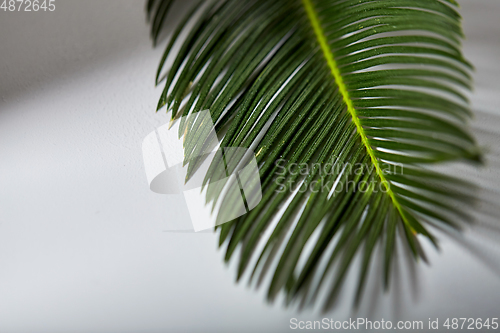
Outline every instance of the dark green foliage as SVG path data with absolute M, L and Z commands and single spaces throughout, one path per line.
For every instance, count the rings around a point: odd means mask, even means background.
M 174 57 L 158 107 L 167 107 L 175 118 L 209 109 L 223 147 L 255 147 L 263 189 L 263 200 L 255 209 L 237 220 L 219 226 L 220 244 L 225 246 L 227 261 L 240 249 L 238 277 L 251 268 L 252 276 L 272 274 L 268 297 L 271 301 L 283 290 L 288 300 L 315 301 L 320 286 L 327 285 L 326 309 L 331 308 L 356 253 L 362 256 L 356 300 L 360 300 L 369 269 L 376 246 L 383 247 L 384 286 L 389 286 L 396 237 L 403 235 L 415 258 L 421 256 L 419 238 L 426 238 L 437 244 L 428 227 L 457 228 L 469 219 L 465 213 L 473 201 L 470 184 L 426 169 L 425 164 L 459 160 L 480 161 L 480 154 L 466 124 L 470 116 L 466 94 L 471 86 L 470 65 L 461 55 L 460 44 L 463 34 L 455 2 L 442 0 L 221 0 L 202 1 L 193 8 L 174 31 L 158 70 L 157 83 L 169 55 Z M 187 133 L 185 140 L 186 161 L 204 152 L 194 117 L 181 124 L 180 135 Z M 155 42 L 173 0 L 150 0 L 148 5 Z M 207 202 L 222 200 L 224 209 L 231 209 L 231 197 L 221 197 L 219 191 L 208 186 Z M 288 172 L 281 176 L 281 170 L 297 164 L 310 166 L 305 174 Z M 212 165 L 205 182 L 223 172 L 220 165 Z M 180 46 L 179 52 L 171 54 L 176 41 Z M 306 191 L 292 191 L 300 183 Z M 270 121 L 270 126 L 260 139 L 259 135 Z M 358 185 L 371 184 L 367 189 L 359 190 Z M 351 171 L 343 166 L 361 166 Z M 333 277 L 327 273 L 335 265 Z M 259 242 L 266 245 L 257 252 Z M 258 262 L 250 267 L 252 257 Z M 185 29 L 187 37 L 179 39 Z M 314 21 L 322 28 L 314 29 Z M 322 46 L 320 35 L 327 43 Z

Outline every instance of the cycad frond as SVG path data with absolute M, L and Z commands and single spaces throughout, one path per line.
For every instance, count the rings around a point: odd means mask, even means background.
M 242 276 L 254 255 L 258 257 L 251 276 L 277 258 L 268 293 L 271 300 L 283 289 L 290 299 L 313 300 L 321 285 L 330 284 L 326 307 L 331 307 L 356 253 L 362 254 L 357 300 L 361 295 L 376 244 L 384 247 L 385 284 L 388 285 L 398 228 L 417 259 L 420 255 L 417 234 L 437 243 L 428 226 L 457 228 L 468 216 L 458 206 L 466 207 L 473 199 L 462 190 L 470 185 L 456 179 L 428 170 L 425 165 L 439 162 L 461 160 L 480 161 L 480 156 L 474 140 L 466 128 L 470 113 L 465 93 L 471 88 L 470 64 L 461 56 L 460 45 L 463 35 L 455 0 L 221 0 L 203 1 L 190 12 L 174 32 L 158 70 L 157 83 L 167 58 L 184 28 L 188 32 L 170 68 L 158 108 L 167 105 L 174 118 L 208 109 L 222 139 L 221 147 L 255 147 L 261 178 L 264 199 L 254 210 L 236 220 L 219 226 L 221 246 L 226 242 L 226 260 L 230 260 L 236 249 L 241 246 L 238 275 Z M 198 135 L 196 122 L 183 122 L 180 135 L 189 129 L 185 142 L 186 161 L 203 153 L 203 145 L 194 140 Z M 172 0 L 149 0 L 147 9 L 153 14 L 152 35 L 156 39 Z M 226 209 L 231 206 L 231 196 L 219 197 L 219 192 L 209 188 L 207 201 L 224 200 Z M 206 182 L 219 172 L 217 166 L 212 166 Z M 326 276 L 332 265 L 336 266 L 334 279 Z M 312 241 L 312 250 L 304 256 L 306 244 Z M 265 242 L 262 252 L 256 253 L 258 242 Z M 306 172 L 293 172 L 294 166 L 300 166 Z M 191 26 L 187 24 L 197 12 L 197 17 Z M 302 190 L 294 191 L 299 183 Z

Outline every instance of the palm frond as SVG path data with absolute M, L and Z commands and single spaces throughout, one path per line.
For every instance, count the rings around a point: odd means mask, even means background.
M 185 17 L 174 31 L 158 69 L 157 84 L 168 57 L 174 55 L 157 109 L 167 106 L 174 118 L 183 116 L 179 136 L 187 133 L 184 141 L 186 158 L 191 172 L 197 167 L 191 157 L 203 155 L 205 146 L 196 139 L 202 137 L 196 119 L 183 117 L 209 109 L 223 147 L 254 147 L 261 178 L 264 199 L 253 211 L 231 222 L 219 226 L 220 246 L 224 245 L 228 262 L 239 249 L 238 279 L 250 268 L 252 278 L 272 274 L 267 297 L 273 301 L 282 290 L 290 301 L 314 302 L 321 287 L 329 288 L 325 309 L 332 306 L 355 256 L 362 257 L 356 301 L 360 300 L 376 247 L 384 247 L 383 265 L 385 286 L 389 285 L 396 238 L 403 235 L 415 258 L 422 257 L 419 240 L 425 238 L 437 245 L 437 241 L 429 230 L 433 228 L 458 228 L 469 219 L 466 213 L 474 198 L 465 193 L 471 184 L 430 170 L 426 165 L 459 160 L 480 162 L 481 155 L 466 125 L 471 115 L 466 96 L 471 87 L 471 64 L 464 59 L 460 50 L 463 34 L 455 0 L 219 0 L 199 2 Z M 150 0 L 147 7 L 152 19 L 152 36 L 156 40 L 173 0 Z M 225 168 L 213 163 L 205 179 L 208 203 L 222 201 L 225 210 L 231 209 L 232 197 L 210 187 L 210 179 L 217 179 Z M 172 55 L 175 44 L 181 47 Z

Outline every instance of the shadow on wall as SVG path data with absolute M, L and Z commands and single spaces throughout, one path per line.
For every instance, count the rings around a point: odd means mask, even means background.
M 149 37 L 149 26 L 146 19 L 145 1 L 127 0 L 88 1 L 66 0 L 57 3 L 55 12 L 26 12 L 20 11 L 8 12 L 0 11 L 0 71 L 2 75 L 0 79 L 0 111 L 2 104 L 18 99 L 57 80 L 71 79 L 99 66 L 105 65 L 127 56 L 136 49 L 146 44 L 153 50 L 152 43 Z M 161 52 L 165 39 L 182 15 L 173 15 L 165 24 L 157 51 Z M 192 0 L 176 1 L 173 9 L 174 13 L 182 11 L 194 4 Z

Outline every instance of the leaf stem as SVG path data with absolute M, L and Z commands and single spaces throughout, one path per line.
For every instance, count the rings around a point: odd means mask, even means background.
M 304 6 L 308 17 L 329 67 L 345 103 L 363 143 L 371 160 L 375 167 L 376 172 L 386 189 L 389 196 L 404 222 L 415 235 L 415 231 L 408 220 L 404 211 L 391 188 L 390 189 L 390 184 L 382 171 L 378 160 L 365 132 L 353 103 L 336 62 L 332 51 L 328 43 L 317 13 L 311 0 L 301 0 Z

